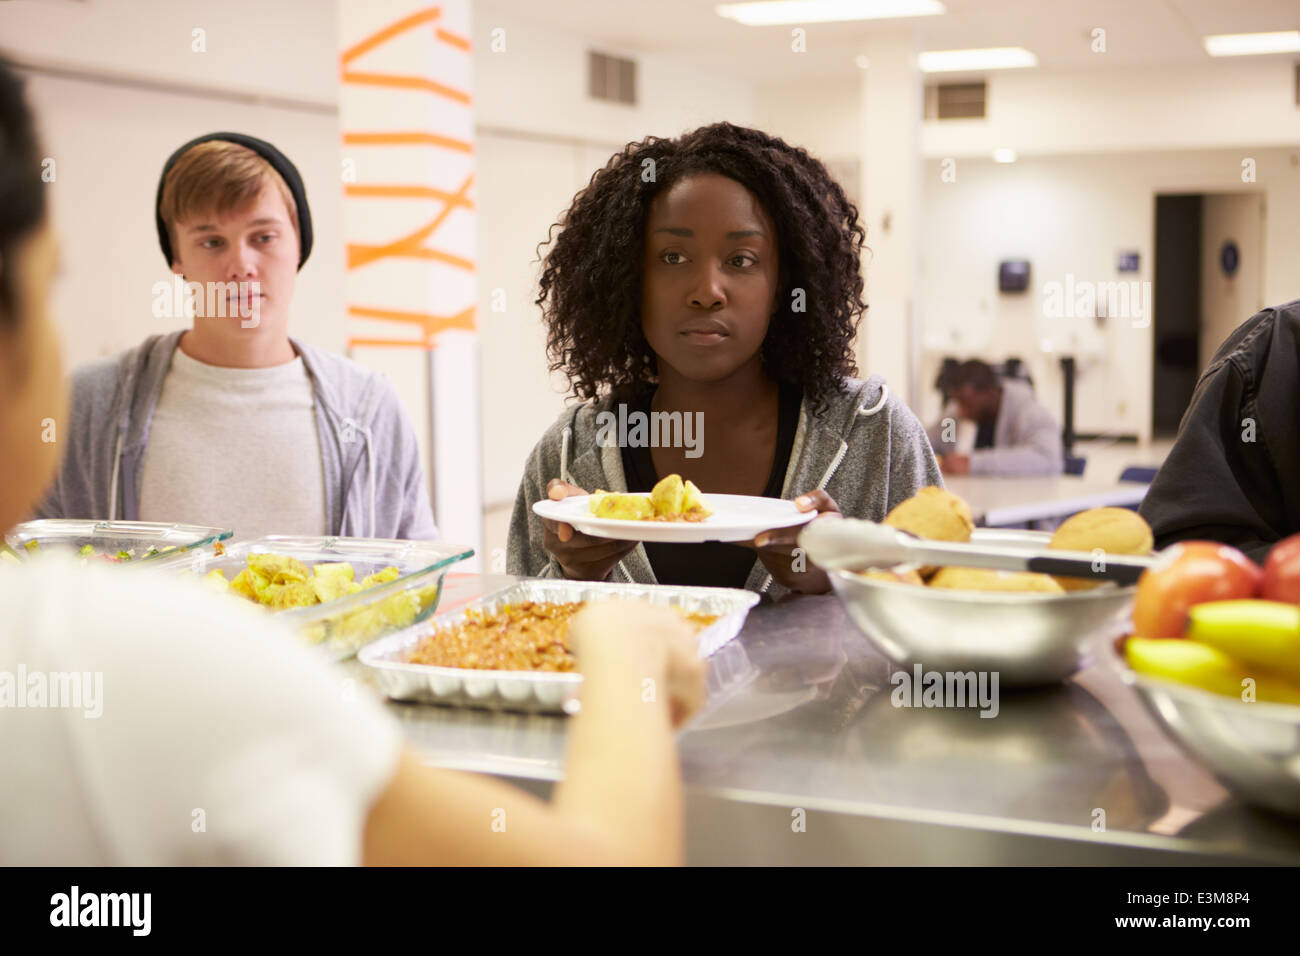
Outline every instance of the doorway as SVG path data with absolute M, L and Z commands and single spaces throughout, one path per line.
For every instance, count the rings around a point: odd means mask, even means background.
M 1152 393 L 1152 435 L 1157 438 L 1174 436 L 1202 372 L 1230 332 L 1261 309 L 1264 196 L 1259 191 L 1218 194 L 1173 194 L 1156 196 Z

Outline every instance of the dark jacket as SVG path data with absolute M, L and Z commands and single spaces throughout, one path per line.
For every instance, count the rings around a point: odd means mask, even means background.
M 1261 562 L 1276 541 L 1300 531 L 1300 300 L 1262 311 L 1237 328 L 1224 342 L 1201 376 L 1181 423 L 1175 444 L 1156 477 L 1139 511 L 1153 528 L 1157 548 L 1182 540 L 1205 539 L 1233 545 Z

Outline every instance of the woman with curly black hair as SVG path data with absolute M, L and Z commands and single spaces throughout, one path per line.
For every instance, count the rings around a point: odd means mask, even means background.
M 531 505 L 544 496 L 557 500 L 589 490 L 648 491 L 661 476 L 677 473 L 708 493 L 793 497 L 800 509 L 879 520 L 895 505 L 941 477 L 922 426 L 879 377 L 856 381 L 853 342 L 864 307 L 859 257 L 866 236 L 856 209 L 822 163 L 801 149 L 756 130 L 719 122 L 671 140 L 651 137 L 623 148 L 574 199 L 546 255 L 537 303 L 543 311 L 552 370 L 564 370 L 581 405 L 566 411 L 534 447 L 517 495 L 509 535 L 508 570 L 519 575 L 741 587 L 771 594 L 827 591 L 826 575 L 793 550 L 798 528 L 764 532 L 750 544 L 642 544 L 591 537 L 533 515 Z M 636 440 L 612 441 L 608 422 L 633 420 L 637 412 L 678 414 L 685 425 L 699 421 L 705 434 L 657 448 Z

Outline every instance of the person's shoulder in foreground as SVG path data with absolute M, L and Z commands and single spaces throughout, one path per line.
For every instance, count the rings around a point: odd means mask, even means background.
M 1259 312 L 1230 333 L 1201 375 L 1174 444 L 1150 488 L 1139 511 L 1152 527 L 1158 548 L 1183 540 L 1206 539 L 1232 545 L 1261 561 L 1275 542 L 1300 530 L 1300 328 L 1300 299 Z
M 13 686 L 28 709 L 10 711 L 0 730 L 11 778 L 29 781 L 23 788 L 0 788 L 0 819 L 24 819 L 23 827 L 0 826 L 0 856 L 12 863 L 52 865 L 285 864 L 352 864 L 360 862 L 363 826 L 370 807 L 396 771 L 401 739 L 394 724 L 363 694 L 347 694 L 344 680 L 314 659 L 259 608 L 209 593 L 199 586 L 143 568 L 127 573 L 109 564 L 81 564 L 49 556 L 5 571 L 0 580 L 0 607 L 8 622 L 22 622 L 0 646 L 0 676 L 24 672 L 27 686 Z

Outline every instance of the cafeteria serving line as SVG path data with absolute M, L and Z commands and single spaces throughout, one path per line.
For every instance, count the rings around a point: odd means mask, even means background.
M 32 868 L 22 894 L 0 903 L 6 923 L 168 935 L 208 924 L 230 900 L 276 917 L 338 891 L 376 890 L 380 866 L 411 887 L 411 867 L 874 866 L 898 868 L 899 917 L 938 897 L 1016 922 L 1009 899 L 1082 930 L 1140 925 L 1239 928 L 1268 921 L 1274 867 L 1300 865 L 1300 511 L 1289 492 L 1299 471 L 1295 217 L 1300 216 L 1300 32 L 1273 0 L 1115 5 L 1099 0 L 759 0 L 745 3 L 488 0 L 97 0 L 76 4 L 0 3 L 0 789 L 0 865 Z M 145 902 L 109 905 L 129 866 Z M 944 867 L 1004 867 L 974 882 Z
M 687 862 L 704 865 L 853 865 L 869 857 L 878 865 L 1232 865 L 1300 862 L 1300 832 L 1286 820 L 1244 804 L 1171 740 L 1126 686 L 1114 661 L 1100 660 L 1062 685 L 1000 696 L 996 719 L 983 720 L 977 710 L 891 706 L 893 664 L 856 629 L 832 596 L 806 596 L 784 605 L 752 609 L 738 638 L 713 655 L 708 666 L 709 703 L 678 736 L 686 785 Z M 438 766 L 492 774 L 545 795 L 564 774 L 564 721 L 536 714 L 480 709 L 449 710 L 393 701 L 388 705 L 411 744 Z M 444 601 L 449 608 L 516 583 L 513 578 L 451 574 Z M 353 662 L 348 675 L 378 693 L 377 672 Z M 805 834 L 790 830 L 793 809 L 804 808 L 811 819 Z

